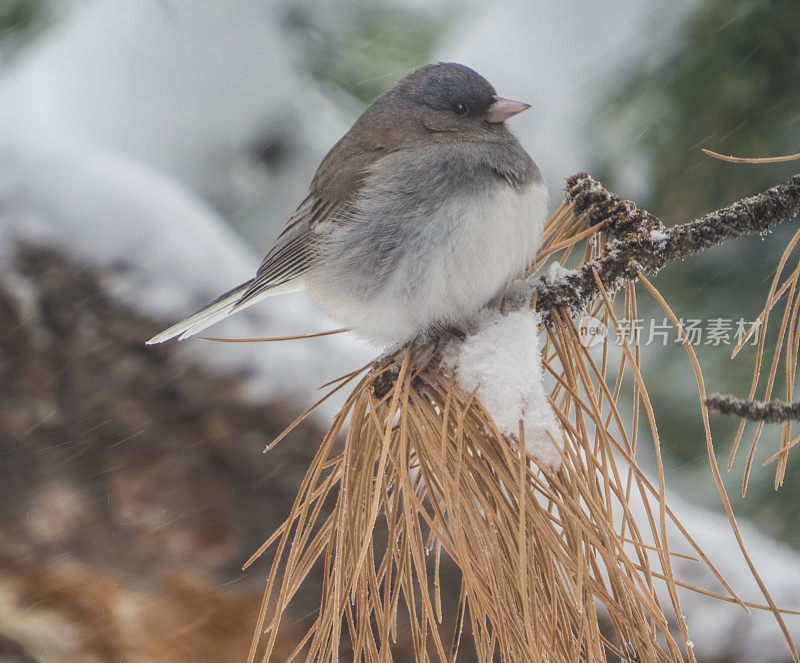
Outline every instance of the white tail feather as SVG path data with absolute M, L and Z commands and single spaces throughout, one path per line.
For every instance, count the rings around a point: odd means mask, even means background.
M 181 341 L 193 336 L 216 323 L 239 311 L 249 307 L 262 299 L 275 295 L 299 290 L 301 286 L 298 282 L 292 281 L 270 289 L 238 306 L 237 304 L 241 297 L 247 290 L 252 282 L 248 281 L 229 292 L 191 316 L 172 326 L 148 340 L 145 344 L 150 345 L 161 343 L 176 337 Z

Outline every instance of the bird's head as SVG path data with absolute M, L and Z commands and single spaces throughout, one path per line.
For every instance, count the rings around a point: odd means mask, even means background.
M 530 104 L 498 96 L 493 86 L 484 78 L 468 67 L 455 63 L 439 63 L 421 67 L 404 78 L 385 96 L 385 102 L 389 108 L 398 112 L 410 113 L 421 119 L 426 129 L 436 132 L 484 132 L 494 126 L 501 125 L 508 119 L 530 107 Z

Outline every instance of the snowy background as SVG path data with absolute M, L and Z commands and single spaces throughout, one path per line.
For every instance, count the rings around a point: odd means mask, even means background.
M 791 168 L 765 171 L 708 162 L 697 150 L 702 145 L 728 153 L 769 154 L 796 152 L 800 136 L 799 48 L 800 14 L 790 2 L 685 0 L 666 3 L 502 1 L 487 3 L 346 0 L 336 3 L 308 0 L 74 0 L 0 0 L 0 262 L 0 281 L 25 308 L 27 285 L 10 266 L 18 245 L 57 249 L 75 263 L 102 273 L 104 287 L 116 303 L 160 324 L 173 322 L 250 276 L 264 250 L 301 197 L 319 160 L 368 102 L 413 67 L 435 60 L 461 61 L 485 75 L 503 95 L 528 101 L 533 108 L 513 121 L 512 128 L 541 168 L 557 201 L 564 177 L 588 169 L 622 195 L 638 200 L 667 221 L 687 218 L 781 179 Z M 297 415 L 318 397 L 317 386 L 367 362 L 373 350 L 350 338 L 342 335 L 278 345 L 224 345 L 192 340 L 172 350 L 178 361 L 220 376 L 240 375 L 246 401 Z M 743 598 L 761 601 L 721 517 L 707 465 L 693 384 L 663 379 L 652 395 L 661 417 L 674 507 Z M 753 315 L 786 234 L 776 233 L 768 239 L 723 248 L 687 265 L 683 276 L 671 267 L 657 283 L 686 317 Z M 774 494 L 770 469 L 755 469 L 753 492 L 735 507 L 759 526 L 747 524 L 747 543 L 779 605 L 800 610 L 800 483 L 790 461 L 786 485 Z M 742 611 L 686 593 L 683 599 L 696 650 L 702 660 L 782 661 L 790 659 L 771 617 Z M 269 300 L 213 329 L 220 336 L 269 336 L 320 331 L 337 327 L 298 294 Z M 699 349 L 713 389 L 738 391 L 749 366 L 734 368 L 718 348 Z M 670 349 L 653 348 L 644 366 L 688 378 Z M 0 608 L 0 633 L 27 644 L 29 632 L 14 626 L 13 608 Z M 729 423 L 714 421 L 721 458 L 730 439 Z M 742 474 L 739 462 L 729 476 L 732 494 Z M 786 617 L 792 631 L 800 634 L 800 617 Z M 0 566 L 3 582 L 14 584 L 14 573 Z M 322 425 L 333 405 L 319 412 Z M 269 456 L 252 461 L 270 467 Z

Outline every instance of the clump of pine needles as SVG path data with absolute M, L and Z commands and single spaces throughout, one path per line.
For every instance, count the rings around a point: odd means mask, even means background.
M 750 401 L 756 398 L 765 355 L 768 348 L 767 333 L 772 311 L 780 303 L 784 304 L 777 337 L 771 351 L 772 356 L 769 362 L 769 370 L 761 397 L 765 401 L 769 401 L 775 392 L 781 357 L 784 371 L 783 388 L 785 401 L 791 402 L 793 397 L 800 343 L 800 322 L 798 314 L 800 310 L 800 257 L 795 256 L 796 265 L 786 275 L 786 268 L 800 240 L 800 229 L 790 240 L 780 259 L 763 308 L 748 332 L 732 351 L 732 358 L 736 357 L 747 342 L 756 334 L 757 346 L 753 376 L 748 397 Z M 791 437 L 792 419 L 783 419 L 778 451 L 764 463 L 777 462 L 775 476 L 775 490 L 783 484 L 788 462 L 788 451 L 800 441 L 800 436 Z M 758 422 L 747 456 L 742 486 L 742 496 L 746 493 L 757 446 L 767 422 L 763 420 Z M 746 423 L 744 419 L 740 422 L 729 458 L 728 467 L 731 467 L 743 436 Z
M 339 380 L 333 391 L 357 382 L 316 453 L 286 520 L 255 555 L 274 551 L 269 577 L 249 660 L 270 660 L 281 636 L 284 613 L 298 594 L 312 587 L 321 593 L 319 609 L 288 661 L 392 661 L 398 637 L 408 637 L 416 661 L 456 662 L 467 637 L 478 661 L 695 661 L 693 646 L 678 597 L 678 587 L 695 589 L 674 576 L 672 564 L 677 543 L 719 580 L 728 593 L 716 597 L 746 607 L 770 609 L 783 626 L 781 614 L 760 581 L 767 605 L 746 604 L 739 598 L 668 507 L 657 429 L 641 366 L 640 340 L 635 330 L 618 349 L 607 336 L 604 343 L 587 350 L 571 317 L 554 309 L 541 353 L 553 408 L 563 432 L 560 469 L 540 465 L 524 448 L 505 439 L 476 397 L 463 391 L 440 364 L 441 347 L 407 347 Z M 608 239 L 603 221 L 575 212 L 569 198 L 546 224 L 546 243 L 534 268 L 554 259 L 585 265 L 600 254 Z M 637 317 L 636 291 L 631 281 L 616 293 L 608 293 L 598 279 L 600 294 L 586 308 L 613 332 Z M 637 464 L 637 440 L 652 440 L 657 474 L 652 481 Z M 448 557 L 461 574 L 457 594 L 442 589 L 442 572 Z M 791 284 L 774 285 L 770 303 L 789 288 L 797 312 L 796 285 L 800 264 Z M 679 329 L 678 320 L 652 285 L 641 275 L 640 280 Z M 724 497 L 703 405 L 708 449 L 718 487 Z M 685 341 L 697 377 L 700 399 L 706 398 L 695 356 Z M 665 585 L 670 601 L 662 606 L 655 588 Z M 796 349 L 800 326 L 793 324 L 788 333 Z M 727 498 L 723 497 L 733 528 L 735 523 Z M 540 351 L 534 337 L 528 351 Z
M 757 344 L 753 376 L 747 399 L 715 396 L 715 409 L 724 411 L 726 406 L 730 407 L 730 413 L 742 416 L 728 459 L 728 469 L 732 468 L 748 420 L 757 422 L 745 465 L 742 484 L 742 497 L 746 494 L 757 447 L 766 423 L 773 419 L 782 424 L 779 449 L 765 461 L 764 466 L 777 461 L 774 484 L 776 491 L 783 484 L 788 463 L 788 451 L 800 441 L 800 436 L 791 437 L 792 421 L 799 420 L 800 403 L 792 403 L 798 360 L 798 348 L 800 344 L 800 290 L 797 285 L 800 278 L 800 259 L 795 254 L 796 266 L 785 276 L 785 270 L 800 240 L 799 229 L 788 243 L 779 261 L 763 308 L 747 333 L 732 351 L 731 359 L 735 358 L 750 339 L 755 337 Z M 785 305 L 774 345 L 765 386 L 760 399 L 756 401 L 768 339 L 767 332 L 772 311 L 782 299 Z M 720 160 L 737 163 L 764 164 L 800 160 L 800 153 L 776 157 L 740 157 L 728 156 L 703 148 L 704 153 Z M 784 378 L 784 401 L 772 400 L 781 358 L 783 358 Z

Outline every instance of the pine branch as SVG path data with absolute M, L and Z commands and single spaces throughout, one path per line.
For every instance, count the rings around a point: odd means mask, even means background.
M 566 198 L 576 215 L 588 214 L 590 224 L 605 222 L 604 227 L 613 237 L 599 257 L 576 270 L 564 270 L 552 281 L 545 277 L 532 277 L 513 286 L 506 301 L 507 309 L 511 310 L 524 307 L 535 297 L 535 308 L 541 313 L 545 324 L 552 324 L 551 310 L 563 308 L 573 315 L 579 314 L 590 301 L 600 294 L 594 274 L 595 270 L 607 292 L 614 292 L 628 280 L 635 280 L 639 274 L 656 272 L 670 261 L 681 259 L 733 238 L 764 232 L 772 226 L 793 218 L 800 212 L 800 174 L 762 193 L 743 199 L 691 222 L 667 228 L 658 218 L 629 201 L 624 201 L 605 190 L 599 183 L 586 173 L 580 173 L 567 180 Z
M 705 401 L 708 408 L 722 414 L 736 416 L 753 422 L 776 423 L 782 423 L 786 421 L 800 421 L 800 402 L 786 403 L 778 399 L 767 401 L 748 400 L 731 395 L 724 395 L 714 392 Z

